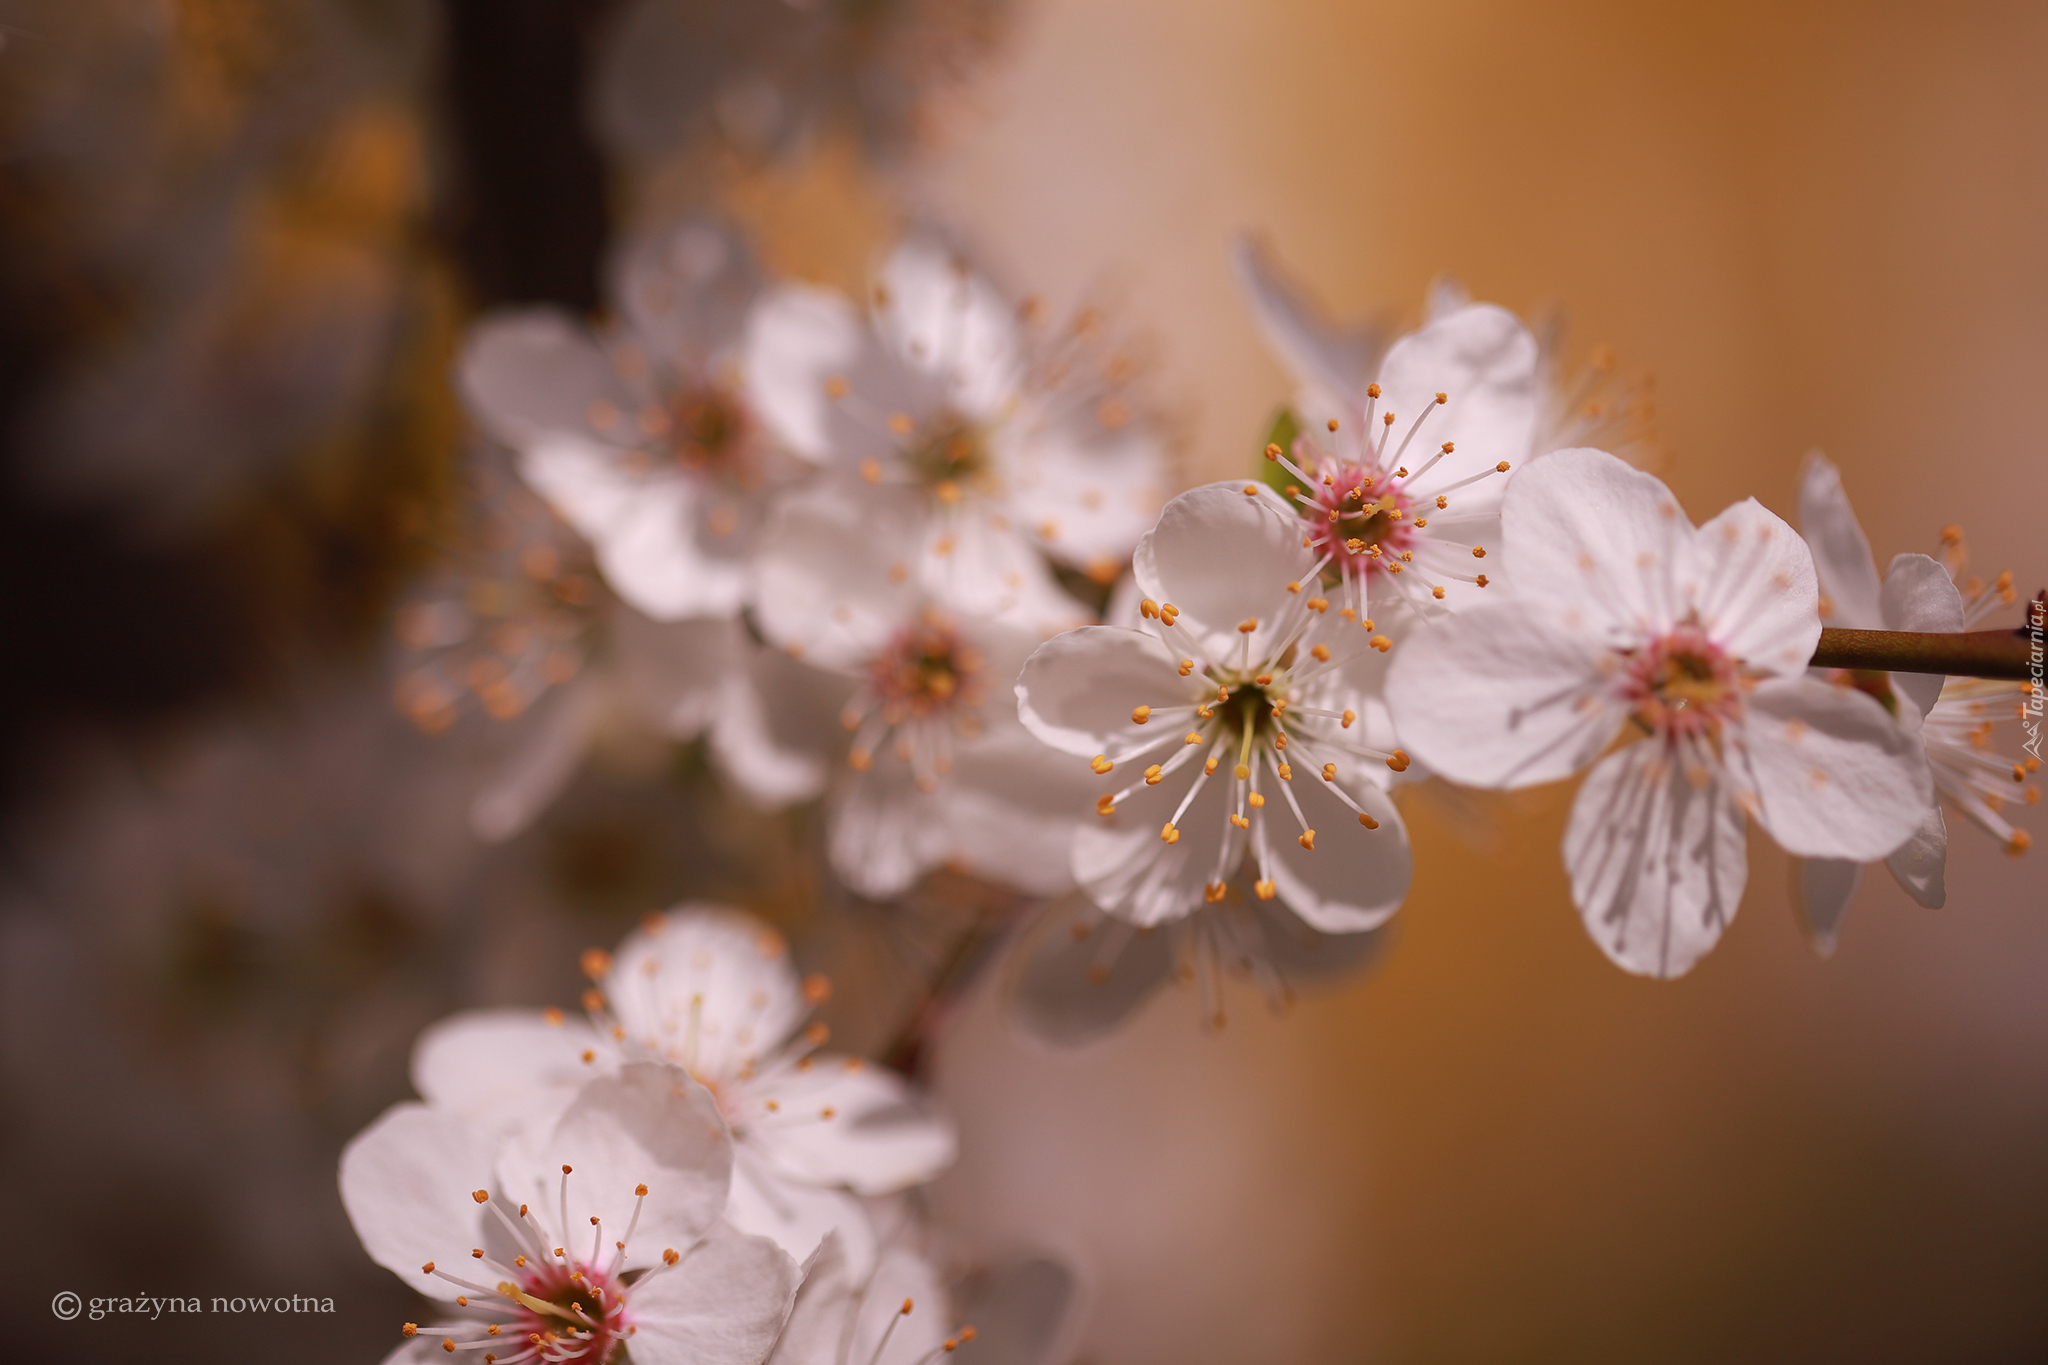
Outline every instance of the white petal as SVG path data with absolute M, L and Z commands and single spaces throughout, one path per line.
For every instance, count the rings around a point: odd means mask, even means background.
M 1094 818 L 1092 804 L 1100 779 L 1074 759 L 1046 747 L 1013 722 L 991 725 L 981 737 L 959 749 L 955 771 L 932 797 L 948 835 L 944 860 L 978 876 L 1035 895 L 1053 895 L 1071 888 L 1071 841 L 1082 820 Z
M 1947 839 L 1944 817 L 1938 805 L 1931 805 L 1914 835 L 1887 857 L 1887 864 L 1899 884 L 1922 906 L 1939 909 L 1945 904 L 1945 866 Z
M 871 899 L 890 899 L 906 892 L 925 871 L 945 861 L 948 841 L 930 793 L 919 791 L 906 764 L 886 760 L 879 771 L 853 774 L 835 787 L 828 805 L 827 844 L 834 872 L 855 892 Z
M 859 1200 L 845 1191 L 789 1180 L 776 1173 L 760 1156 L 743 1143 L 735 1167 L 726 1219 L 740 1230 L 774 1240 L 793 1258 L 808 1259 L 830 1233 L 837 1233 L 853 1277 L 859 1281 L 871 1274 L 878 1251 L 875 1232 Z
M 412 1084 L 429 1103 L 499 1132 L 525 1119 L 559 1112 L 594 1072 L 582 1055 L 598 1047 L 597 1034 L 583 1020 L 561 1019 L 553 1024 L 538 1010 L 472 1010 L 445 1018 L 428 1027 L 415 1042 L 411 1062 Z
M 1547 601 L 1567 625 L 1580 626 L 1617 646 L 1632 646 L 1669 629 L 1684 613 L 1675 584 L 1689 574 L 1692 528 L 1664 483 L 1602 451 L 1580 448 L 1551 452 L 1514 475 L 1502 503 L 1503 572 L 1515 595 L 1526 600 Z
M 933 1267 L 921 1257 L 901 1248 L 889 1250 L 878 1265 L 862 1299 L 847 1360 L 878 1365 L 921 1365 L 939 1353 L 952 1325 L 946 1293 Z M 913 1309 L 907 1316 L 901 1311 L 907 1301 Z
M 1063 633 L 1044 643 L 1028 659 L 1015 685 L 1020 720 L 1040 741 L 1068 754 L 1087 756 L 1118 752 L 1156 736 L 1165 719 L 1138 727 L 1130 719 L 1135 706 L 1189 705 L 1204 692 L 1178 673 L 1178 662 L 1152 632 L 1113 626 L 1089 626 Z
M 918 235 L 899 246 L 883 268 L 875 310 L 875 328 L 908 367 L 931 374 L 944 385 L 950 404 L 963 415 L 982 420 L 1000 414 L 1017 392 L 1022 366 L 1016 310 L 983 278 L 968 267 L 958 253 L 930 235 Z
M 708 498 L 697 481 L 681 473 L 647 476 L 629 473 L 613 451 L 584 443 L 550 441 L 533 444 L 520 453 L 520 475 L 590 541 L 605 579 L 625 601 L 657 620 L 733 615 L 745 601 L 749 578 L 742 554 L 752 542 L 751 527 L 717 535 L 710 526 L 717 511 L 731 512 L 750 524 L 759 520 L 759 510 L 727 498 Z
M 1722 783 L 1709 781 L 1696 785 L 1687 763 L 1672 761 L 1655 739 L 1635 743 L 1604 759 L 1592 771 L 1574 803 L 1563 846 L 1575 901 L 1589 934 L 1613 962 L 1630 972 L 1662 978 L 1680 977 L 1715 944 L 1737 910 L 1747 873 L 1743 817 Z
M 480 839 L 491 844 L 511 839 L 529 827 L 568 784 L 582 763 L 602 711 L 605 690 L 599 675 L 588 671 L 543 703 L 524 741 L 472 799 L 468 814 L 470 829 Z
M 922 412 L 906 406 L 913 395 L 899 366 L 882 352 L 857 309 L 838 292 L 810 285 L 786 284 L 765 291 L 749 319 L 743 371 L 751 408 L 793 452 L 813 461 L 854 460 L 886 452 L 892 447 L 886 429 L 876 425 L 873 413 Z M 830 396 L 827 385 L 844 379 L 867 421 L 844 401 Z
M 1033 1037 L 1058 1046 L 1075 1046 L 1106 1035 L 1125 1023 L 1169 978 L 1175 965 L 1171 939 L 1167 932 L 1137 933 L 1119 921 L 1106 920 L 1082 894 L 1051 901 L 1016 953 L 1011 1000 L 1015 1020 Z
M 1902 730 L 1875 700 L 1860 692 L 1802 677 L 1762 683 L 1749 695 L 1744 723 L 1729 730 L 1730 766 L 1752 783 L 1757 802 L 1754 816 L 1782 847 L 1796 855 L 1873 861 L 1887 856 L 1918 829 L 1932 800 L 1932 781 L 1922 743 Z
M 1883 630 L 1949 633 L 1965 630 L 1962 597 L 1944 567 L 1925 554 L 1900 554 L 1892 560 L 1878 597 Z M 1924 717 L 1938 699 L 1946 678 L 1939 674 L 1891 674 L 1892 688 Z
M 1355 813 L 1341 803 L 1309 765 L 1303 763 L 1290 784 L 1316 837 L 1313 851 L 1300 846 L 1280 793 L 1269 796 L 1263 828 L 1272 853 L 1271 873 L 1281 900 L 1310 927 L 1324 934 L 1357 933 L 1374 929 L 1391 917 L 1405 898 L 1414 868 L 1405 827 L 1392 802 L 1377 785 L 1340 775 L 1348 794 L 1380 823 L 1377 829 L 1362 828 Z
M 1261 902 L 1254 898 L 1241 903 L 1245 913 L 1231 937 L 1242 945 L 1247 955 L 1273 972 L 1284 982 L 1296 986 L 1349 979 L 1386 948 L 1392 934 L 1391 926 L 1362 932 L 1321 932 L 1279 902 Z M 1213 913 L 1230 908 L 1228 904 L 1202 913 Z
M 1381 329 L 1371 324 L 1344 326 L 1333 322 L 1317 302 L 1284 276 L 1258 239 L 1241 235 L 1232 245 L 1232 262 L 1239 282 L 1270 349 L 1307 393 L 1297 399 L 1303 420 L 1313 422 L 1331 418 L 1356 419 L 1387 341 Z
M 553 308 L 495 314 L 472 328 L 457 366 L 461 390 L 480 420 L 497 438 L 516 447 L 547 440 L 568 440 L 599 445 L 608 444 L 589 419 L 597 404 L 607 405 L 613 414 L 636 412 L 647 399 L 641 389 L 627 382 L 583 326 Z
M 523 1133 L 509 1142 L 497 1165 L 507 1195 L 534 1208 L 557 1236 L 592 1238 L 592 1216 L 601 1220 L 609 1241 L 622 1237 L 635 1212 L 637 1185 L 649 1187 L 624 1264 L 628 1270 L 656 1265 L 664 1248 L 686 1248 L 706 1234 L 725 1206 L 732 1169 L 732 1144 L 711 1093 L 679 1067 L 640 1061 L 586 1083 L 549 1131 Z M 567 1231 L 560 1229 L 563 1166 L 574 1168 L 567 1178 Z
M 1156 526 L 1141 540 L 1134 556 L 1134 573 L 1147 596 L 1178 608 L 1181 626 L 1217 661 L 1236 662 L 1242 647 L 1239 626 L 1249 619 L 1259 623 L 1250 640 L 1254 659 L 1280 645 L 1284 613 L 1296 600 L 1285 591 L 1288 584 L 1299 580 L 1315 562 L 1312 552 L 1304 547 L 1299 521 L 1272 490 L 1261 484 L 1229 482 L 1202 486 L 1180 495 L 1167 504 Z
M 1799 859 L 1795 861 L 1793 886 L 1796 904 L 1814 950 L 1823 958 L 1832 956 L 1837 943 L 1840 926 L 1861 879 L 1863 864 L 1853 860 L 1831 859 Z
M 339 1180 L 342 1202 L 368 1255 L 422 1293 L 449 1302 L 465 1291 L 420 1270 L 423 1263 L 440 1262 L 460 1272 L 454 1263 L 481 1242 L 487 1212 L 472 1199 L 472 1190 L 490 1187 L 498 1143 L 491 1131 L 456 1114 L 409 1101 L 393 1106 L 350 1142 L 341 1155 Z
M 851 1277 L 840 1239 L 836 1232 L 826 1236 L 802 1267 L 802 1279 L 788 1318 L 769 1357 L 770 1365 L 842 1365 L 841 1347 L 849 1332 L 859 1286 Z
M 837 490 L 822 490 L 785 499 L 777 506 L 757 565 L 756 619 L 770 643 L 797 651 L 804 662 L 820 667 L 850 669 L 866 663 L 913 621 L 922 596 L 913 574 L 918 528 L 898 501 L 882 495 L 850 495 Z
M 751 1070 L 751 1063 L 779 1049 L 810 1012 L 783 936 L 768 924 L 742 912 L 710 904 L 690 903 L 678 906 L 628 937 L 619 947 L 603 986 L 617 1021 L 640 1046 L 697 1074 L 724 1082 Z
M 1549 622 L 1523 604 L 1503 602 L 1460 613 L 1407 638 L 1398 649 L 1387 678 L 1386 695 L 1396 734 L 1418 760 L 1450 779 L 1476 786 L 1517 787 L 1558 780 L 1595 759 L 1626 720 L 1622 707 L 1612 699 L 1601 673 L 1604 655 L 1592 639 Z
M 1811 452 L 1802 466 L 1798 501 L 1800 528 L 1811 550 L 1820 591 L 1830 603 L 1827 625 L 1861 629 L 1883 629 L 1879 580 L 1869 544 L 1843 490 L 1838 469 L 1817 452 Z
M 728 224 L 696 217 L 667 230 L 633 237 L 619 259 L 614 289 L 633 332 L 654 352 L 654 359 L 687 371 L 706 371 L 737 346 L 763 277 L 749 243 Z
M 1155 786 L 1141 786 L 1106 818 L 1092 815 L 1075 833 L 1073 864 L 1075 879 L 1100 908 L 1142 928 L 1180 920 L 1204 905 L 1204 887 L 1220 874 L 1226 881 L 1235 875 L 1244 837 L 1232 833 L 1230 854 L 1224 857 L 1231 784 L 1227 769 L 1207 781 L 1176 824 L 1179 837 L 1170 845 L 1162 839 L 1163 828 L 1198 777 L 1200 760 L 1193 760 Z M 1267 807 L 1265 818 L 1286 817 L 1276 796 Z
M 635 1325 L 630 1351 L 638 1365 L 757 1365 L 767 1358 L 789 1315 L 801 1275 L 797 1263 L 770 1239 L 746 1235 L 720 1223 L 673 1268 L 660 1272 L 628 1290 L 628 1307 Z
M 828 776 L 828 759 L 843 747 L 847 738 L 838 720 L 854 686 L 846 677 L 802 664 L 780 649 L 750 650 L 744 674 L 730 679 L 726 697 L 711 727 L 711 751 L 720 771 L 755 803 L 771 808 L 817 796 L 824 790 Z
M 1530 456 L 1539 414 L 1538 347 L 1531 333 L 1514 314 L 1493 304 L 1471 304 L 1431 319 L 1423 328 L 1394 342 L 1378 369 L 1382 395 L 1377 411 L 1396 415 L 1389 452 L 1397 448 L 1414 420 L 1433 406 L 1436 393 L 1445 392 L 1448 401 L 1429 414 L 1410 449 L 1416 458 L 1452 441 L 1456 451 L 1438 466 L 1437 481 L 1426 490 L 1505 460 L 1518 465 Z
M 772 1095 L 787 1118 L 750 1131 L 748 1142 L 786 1178 L 817 1185 L 843 1185 L 862 1195 L 885 1194 L 932 1180 L 953 1162 L 958 1145 L 950 1122 L 929 1111 L 908 1082 L 886 1069 L 853 1059 L 818 1055 L 810 1069 L 784 1073 L 748 1087 L 747 1094 Z M 834 1117 L 812 1119 L 830 1109 Z
M 1071 565 L 1113 571 L 1126 565 L 1137 542 L 1157 518 L 1166 479 L 1164 451 L 1152 433 L 1134 426 L 1107 430 L 1092 410 L 1048 422 L 1033 414 L 1023 414 L 1000 427 L 993 438 L 994 454 L 1007 494 L 1003 510 L 1014 523 L 1030 532 L 1041 551 Z
M 1782 520 L 1751 498 L 1730 506 L 1699 528 L 1693 543 L 1693 562 L 1697 580 L 1694 609 L 1712 639 L 1750 667 L 1793 678 L 1804 675 L 1819 639 L 1818 590 L 1811 555 L 1804 541 Z
M 952 613 L 1043 635 L 1070 628 L 1092 619 L 1090 612 L 1060 587 L 1046 560 L 1011 522 L 986 508 L 967 508 L 954 515 L 934 517 L 908 543 L 920 549 L 916 573 L 926 593 Z

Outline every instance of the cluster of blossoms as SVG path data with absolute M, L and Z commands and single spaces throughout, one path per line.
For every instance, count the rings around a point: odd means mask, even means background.
M 1808 462 L 1797 531 L 1750 499 L 1695 527 L 1648 463 L 1647 405 L 1603 356 L 1579 379 L 1512 313 L 1439 285 L 1423 326 L 1384 345 L 1376 329 L 1332 325 L 1249 244 L 1237 257 L 1256 314 L 1298 384 L 1250 478 L 1168 492 L 1165 446 L 1127 389 L 1134 368 L 1091 313 L 1049 333 L 935 236 L 913 236 L 885 262 L 866 300 L 765 275 L 737 232 L 701 220 L 642 239 L 620 259 L 617 321 L 598 331 L 546 310 L 486 320 L 463 355 L 462 388 L 549 516 L 500 533 L 491 576 L 411 611 L 404 628 L 428 657 L 401 685 L 400 703 L 427 729 L 445 728 L 469 698 L 502 720 L 549 702 L 551 717 L 472 812 L 478 832 L 504 838 L 540 813 L 603 713 L 625 707 L 671 738 L 703 737 L 721 775 L 757 805 L 821 800 L 826 856 L 840 884 L 873 901 L 899 899 L 941 866 L 1047 904 L 1015 952 L 1015 1014 L 1044 1038 L 1076 1042 L 1115 1026 L 1169 979 L 1199 984 L 1205 1023 L 1222 1025 L 1225 976 L 1247 976 L 1276 1004 L 1371 957 L 1417 875 L 1397 792 L 1423 779 L 1513 789 L 1587 772 L 1563 842 L 1571 895 L 1595 944 L 1628 972 L 1677 977 L 1715 946 L 1743 898 L 1751 820 L 1800 861 L 1800 901 L 1818 948 L 1829 950 L 1864 863 L 1883 860 L 1917 901 L 1942 904 L 1948 808 L 2023 851 L 2003 804 L 2038 800 L 2033 759 L 2000 752 L 1996 726 L 2039 706 L 2038 685 L 1812 667 L 1824 624 L 1955 635 L 2017 596 L 1966 577 L 1959 532 L 1944 532 L 1940 556 L 1899 555 L 1881 580 L 1831 465 Z M 824 1051 L 823 978 L 798 978 L 779 933 L 732 911 L 686 906 L 587 961 L 586 1019 L 500 1011 L 456 1016 L 420 1039 L 413 1075 L 424 1102 L 399 1105 L 357 1139 L 342 1162 L 342 1195 L 371 1255 L 456 1311 L 400 1350 L 482 1351 L 487 1362 L 645 1360 L 903 1362 L 951 1352 L 972 1336 L 911 1305 L 944 1302 L 912 1191 L 951 1163 L 954 1138 L 901 1075 Z
M 655 918 L 612 954 L 587 953 L 587 1020 L 554 1011 L 479 1011 L 442 1021 L 418 1040 L 412 1074 L 423 1101 L 397 1104 L 349 1144 L 340 1164 L 341 1197 L 369 1254 L 446 1308 L 442 1321 L 405 1324 L 395 1361 L 474 1351 L 486 1362 L 607 1362 L 625 1342 L 636 1361 L 909 1365 L 955 1351 L 974 1329 L 946 1330 L 945 1292 L 900 1198 L 951 1163 L 955 1139 L 899 1076 L 856 1058 L 825 1053 L 825 1029 L 805 1020 L 829 991 L 821 977 L 798 978 L 780 934 L 735 911 L 692 905 Z

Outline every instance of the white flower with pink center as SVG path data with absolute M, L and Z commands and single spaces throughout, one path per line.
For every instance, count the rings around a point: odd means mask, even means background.
M 791 449 L 890 499 L 912 526 L 901 557 L 929 595 L 945 609 L 1038 630 L 1068 625 L 1078 610 L 1050 573 L 1047 560 L 1111 580 L 1156 512 L 1165 476 L 1164 449 L 1125 395 L 1131 362 L 1098 344 L 1099 323 L 1088 313 L 1052 338 L 1041 338 L 1019 309 L 942 243 L 920 236 L 900 246 L 881 271 L 868 317 L 834 290 L 790 284 L 769 292 L 753 316 L 746 353 L 746 377 L 754 407 Z
M 1936 793 L 1913 836 L 1884 858 L 1888 869 L 1903 890 L 1929 909 L 1944 905 L 1948 834 L 1942 808 L 1962 814 L 2017 855 L 2032 841 L 2001 812 L 2009 801 L 2039 802 L 2039 788 L 2029 782 L 2030 760 L 1991 748 L 1998 724 L 2019 719 L 2030 684 L 1923 674 L 1857 673 L 1835 670 L 1823 676 L 1874 696 L 1927 753 Z M 1822 615 L 1830 624 L 1847 628 L 1931 632 L 1962 632 L 2015 599 L 2009 572 L 1990 584 L 1973 581 L 1967 602 L 1954 577 L 1966 565 L 1957 528 L 1944 530 L 1940 559 L 1913 553 L 1895 555 L 1882 579 L 1834 466 L 1815 453 L 1807 457 L 1800 488 L 1800 522 L 1813 553 L 1822 599 Z M 1861 880 L 1863 864 L 1856 859 L 1803 859 L 1795 886 L 1816 949 L 1831 953 L 1847 906 Z
M 1088 626 L 1056 637 L 1034 652 L 1015 689 L 1022 721 L 1046 745 L 1084 759 L 1108 786 L 1074 844 L 1074 876 L 1099 907 L 1139 927 L 1168 923 L 1229 898 L 1247 867 L 1253 897 L 1279 901 L 1314 930 L 1355 934 L 1383 923 L 1405 896 L 1412 868 L 1406 833 L 1383 785 L 1408 759 L 1364 721 L 1388 643 L 1321 588 L 1294 514 L 1271 490 L 1249 483 L 1202 486 L 1172 500 L 1138 548 L 1134 563 L 1146 629 Z
M 732 1142 L 711 1095 L 678 1066 L 637 1062 L 586 1082 L 560 1110 L 510 1136 L 448 1108 L 409 1102 L 394 1106 L 349 1144 L 339 1164 L 342 1200 L 368 1254 L 418 1290 L 455 1310 L 445 1323 L 406 1325 L 396 1360 L 459 1356 L 493 1365 L 536 1361 L 604 1365 L 629 1341 L 632 1358 L 647 1365 L 755 1365 L 766 1358 L 790 1312 L 800 1275 L 796 1263 L 771 1240 L 739 1233 L 720 1220 L 732 1171 Z
M 681 1067 L 710 1092 L 732 1135 L 732 1191 L 723 1215 L 740 1230 L 772 1237 L 795 1257 L 806 1257 L 835 1229 L 848 1262 L 863 1276 L 874 1265 L 877 1243 L 857 1197 L 887 1194 L 932 1180 L 952 1162 L 956 1143 L 950 1124 L 927 1109 L 906 1079 L 859 1058 L 820 1051 L 829 1035 L 807 1017 L 830 991 L 823 978 L 799 979 L 781 935 L 757 919 L 720 907 L 688 904 L 650 921 L 612 956 L 593 950 L 584 964 L 600 987 L 587 999 L 589 1022 L 566 1018 L 558 1011 L 473 1011 L 446 1019 L 421 1035 L 413 1059 L 414 1084 L 432 1105 L 510 1131 L 555 1108 L 591 1077 L 652 1060 Z
M 521 476 L 590 541 L 605 578 L 625 601 L 656 620 L 735 615 L 746 603 L 747 565 L 771 496 L 804 468 L 772 439 L 750 409 L 740 378 L 738 350 L 747 315 L 760 288 L 758 267 L 745 243 L 729 230 L 697 221 L 633 243 L 621 261 L 616 290 L 624 319 L 618 329 L 594 336 L 580 322 L 550 309 L 488 317 L 472 331 L 460 363 L 461 388 L 483 426 L 518 451 Z
M 1512 595 L 1449 617 L 1414 636 L 1395 658 L 1386 689 L 1396 727 L 1420 760 L 1452 780 L 1485 787 L 1520 787 L 1556 780 L 1594 764 L 1575 802 L 1564 846 L 1575 901 L 1594 940 L 1624 969 L 1665 978 L 1681 974 L 1712 947 L 1734 914 L 1746 879 L 1745 812 L 1792 854 L 1865 860 L 1883 857 L 1915 833 L 1932 792 L 1925 756 L 1874 699 L 1806 676 L 1820 627 L 1813 557 L 1790 527 L 1750 499 L 1694 529 L 1662 482 L 1599 450 L 1551 453 L 1516 476 L 1503 504 L 1503 547 Z
M 878 900 L 903 893 L 928 869 L 947 864 L 1033 893 L 1053 893 L 1069 886 L 1069 851 L 1086 782 L 1043 749 L 1019 726 L 1009 688 L 1040 636 L 993 618 L 955 610 L 934 598 L 914 568 L 919 523 L 854 491 L 822 490 L 784 503 L 759 560 L 756 618 L 767 641 L 840 684 L 834 707 L 842 760 L 828 796 L 828 839 L 833 868 L 857 892 Z M 784 676 L 765 684 L 760 705 L 773 718 L 816 711 L 820 699 L 800 679 Z

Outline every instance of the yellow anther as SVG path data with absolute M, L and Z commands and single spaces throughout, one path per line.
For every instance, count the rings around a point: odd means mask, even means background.
M 1396 748 L 1386 760 L 1387 766 L 1396 773 L 1406 771 L 1411 761 L 1405 751 Z
M 1291 765 L 1283 762 L 1277 765 L 1277 770 L 1279 775 L 1282 780 L 1291 780 Z
M 1508 461 L 1503 460 L 1496 465 L 1495 471 L 1504 473 L 1509 471 L 1511 467 Z
M 827 379 L 824 386 L 824 391 L 829 398 L 836 399 L 843 398 L 850 390 L 849 381 L 843 376 L 835 375 Z
M 1307 608 L 1320 614 L 1327 612 L 1329 605 L 1328 598 L 1318 596 L 1307 600 L 1305 604 Z
M 1489 580 L 1488 576 L 1484 574 L 1476 575 L 1475 581 L 1476 585 L 1481 588 L 1486 588 L 1489 584 Z
M 1231 824 L 1239 828 L 1249 828 L 1249 821 L 1244 817 L 1235 813 L 1231 813 L 1228 818 Z
M 1188 745 L 1200 744 L 1202 737 L 1199 732 L 1191 731 L 1185 736 L 1184 743 Z
M 1326 644 L 1319 642 L 1311 648 L 1310 653 L 1318 662 L 1328 662 L 1331 656 L 1330 652 Z
M 1254 883 L 1254 891 L 1257 898 L 1263 901 L 1271 900 L 1275 897 L 1277 890 L 1274 882 L 1270 880 L 1261 880 Z
M 1154 764 L 1147 767 L 1145 771 L 1144 780 L 1146 785 L 1156 785 L 1162 780 L 1163 772 L 1161 765 Z
M 1327 429 L 1333 433 L 1339 430 L 1339 421 L 1335 417 L 1328 419 L 1327 425 Z
M 1358 818 L 1361 825 L 1368 829 L 1377 829 L 1380 823 L 1370 815 L 1360 811 Z
M 1098 775 L 1103 775 L 1109 773 L 1115 764 L 1104 755 L 1099 754 L 1090 761 L 1091 770 Z
M 1162 828 L 1160 839 L 1168 845 L 1176 844 L 1180 836 L 1179 832 L 1172 823 L 1168 822 Z
M 1263 794 L 1254 792 L 1249 795 L 1248 799 L 1248 803 L 1253 810 L 1262 809 L 1266 803 Z
M 1440 510 L 1446 509 L 1448 504 L 1447 497 L 1442 495 L 1438 495 L 1435 500 L 1436 507 Z
M 1150 715 L 1150 709 L 1148 705 L 1139 705 L 1132 710 L 1131 719 L 1134 724 L 1142 725 L 1148 722 Z
M 1240 633 L 1248 635 L 1256 630 L 1258 626 L 1258 622 L 1257 618 L 1247 618 L 1245 621 L 1241 622 L 1237 628 Z
M 1272 675 L 1269 673 L 1261 673 L 1254 678 L 1255 683 L 1261 687 L 1270 685 L 1272 681 Z
M 1397 415 L 1390 410 L 1383 415 L 1383 424 L 1389 427 L 1394 424 Z
M 1220 755 L 1212 754 L 1204 763 L 1204 775 L 1213 775 L 1220 764 Z
M 1106 817 L 1111 815 L 1114 809 L 1115 799 L 1112 794 L 1104 794 L 1097 798 L 1096 809 L 1098 815 Z
M 1178 669 L 1179 676 L 1185 677 L 1190 676 L 1194 667 L 1194 661 L 1190 659 L 1183 659 L 1179 662 Z
M 1390 650 L 1392 641 L 1384 634 L 1375 634 L 1369 642 L 1369 646 L 1384 653 Z
M 1159 613 L 1158 604 L 1151 599 L 1147 598 L 1141 600 L 1139 607 L 1141 618 L 1150 619 L 1158 617 Z
M 1432 596 L 1436 599 L 1440 600 L 1444 598 L 1445 594 L 1445 589 L 1440 585 L 1432 587 Z
M 1301 590 L 1301 583 L 1297 580 L 1289 582 L 1286 586 L 1286 590 L 1291 594 L 1298 594 Z
M 1315 832 L 1312 828 L 1302 832 L 1298 837 L 1298 842 L 1305 850 L 1313 851 Z
M 1454 443 L 1448 441 L 1443 443 L 1441 447 L 1442 453 L 1447 455 L 1453 452 L 1455 448 Z
M 1277 461 L 1282 453 L 1281 447 L 1276 443 L 1268 443 L 1265 449 L 1265 455 L 1268 460 Z
M 1327 763 L 1323 766 L 1322 773 L 1323 779 L 1327 782 L 1334 782 L 1336 778 L 1336 765 L 1333 763 Z
M 1486 554 L 1484 547 L 1474 545 L 1472 552 L 1474 558 L 1484 558 Z
M 1256 485 L 1247 483 L 1243 488 L 1243 492 L 1245 496 L 1250 497 L 1256 496 L 1258 490 Z

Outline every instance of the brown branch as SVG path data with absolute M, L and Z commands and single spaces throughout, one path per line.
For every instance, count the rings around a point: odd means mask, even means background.
M 1816 667 L 1878 672 L 1900 672 L 2002 679 L 2029 679 L 2042 667 L 2042 637 L 2031 628 L 1953 633 L 1930 633 L 1824 628 L 1811 662 Z

